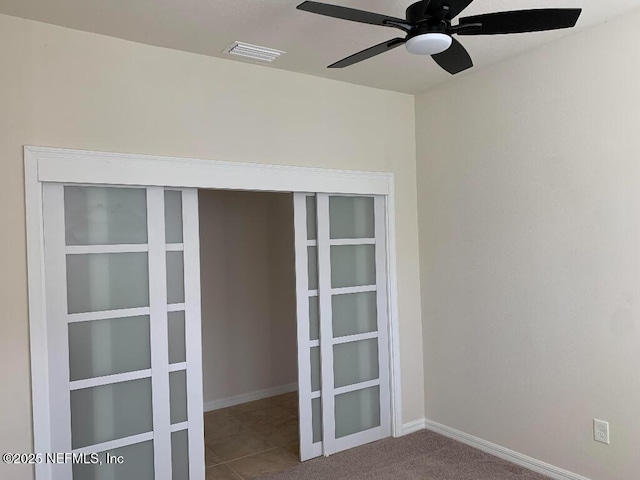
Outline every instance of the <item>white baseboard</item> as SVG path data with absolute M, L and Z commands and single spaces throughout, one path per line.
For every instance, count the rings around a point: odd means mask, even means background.
M 261 390 L 226 398 L 204 402 L 204 411 L 206 412 L 229 407 L 282 394 L 297 391 L 297 383 L 293 383 Z
M 413 421 L 402 425 L 402 435 L 407 435 L 422 430 L 426 429 L 426 423 L 424 419 Z
M 403 435 L 413 433 L 423 429 L 427 429 L 465 444 L 530 470 L 547 476 L 555 480 L 590 480 L 588 478 L 541 461 L 490 442 L 439 423 L 427 419 L 423 419 L 407 423 L 403 425 Z

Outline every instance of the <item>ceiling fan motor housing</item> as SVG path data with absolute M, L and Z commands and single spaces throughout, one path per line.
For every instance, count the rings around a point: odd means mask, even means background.
M 452 44 L 452 38 L 446 32 L 451 23 L 444 19 L 447 10 L 443 11 L 441 16 L 428 11 L 428 2 L 421 1 L 411 5 L 406 11 L 406 17 L 408 22 L 414 26 L 408 34 L 405 48 L 411 53 L 417 55 L 433 55 L 438 54 L 449 49 Z
M 413 25 L 417 25 L 426 24 L 432 27 L 437 27 L 441 26 L 445 27 L 451 23 L 444 20 L 449 7 L 443 6 L 443 12 L 428 11 L 429 2 L 419 1 L 408 7 L 406 11 L 406 18 L 407 22 Z

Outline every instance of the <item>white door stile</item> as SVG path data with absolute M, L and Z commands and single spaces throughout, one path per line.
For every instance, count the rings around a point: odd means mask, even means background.
M 389 304 L 387 290 L 387 256 L 386 233 L 386 201 L 384 196 L 374 196 L 375 224 L 375 234 L 376 238 L 375 249 L 377 300 L 379 346 L 378 350 L 379 356 L 379 369 L 381 413 L 381 420 L 382 436 L 386 437 L 391 434 L 391 396 L 390 373 L 390 361 L 389 354 L 391 347 L 389 340 L 388 315 Z
M 166 274 L 164 191 L 163 187 L 148 187 L 147 192 L 149 285 L 151 356 L 152 380 L 153 430 L 154 464 L 155 480 L 171 480 L 171 447 L 169 369 L 168 349 L 162 347 L 168 345 L 167 285 Z
M 311 377 L 310 348 L 309 301 L 307 251 L 308 244 L 307 237 L 306 210 L 306 202 L 307 194 L 297 193 L 294 196 L 294 230 L 297 310 L 298 378 L 300 454 L 302 462 L 318 456 L 314 451 L 313 438 Z
M 183 220 L 185 309 L 185 335 L 186 347 L 187 391 L 187 417 L 189 460 L 189 480 L 205 480 L 205 461 L 203 407 L 202 339 L 201 326 L 200 250 L 199 229 L 198 193 L 196 189 L 182 189 Z
M 66 269 L 64 222 L 64 193 L 62 184 L 45 184 L 43 188 L 43 195 L 45 250 L 46 308 L 48 347 L 48 365 L 65 366 L 68 362 L 67 307 Z M 51 431 L 50 444 L 51 452 L 72 452 L 71 432 L 70 387 L 69 369 L 65 368 L 49 368 L 49 396 Z M 51 465 L 51 480 L 68 480 L 72 474 L 72 465 L 68 463 Z
M 335 453 L 335 406 L 333 354 L 333 346 L 331 292 L 331 272 L 329 220 L 329 195 L 318 193 L 316 197 L 316 204 L 318 251 L 318 283 L 320 322 L 321 386 L 321 392 L 323 427 L 323 453 L 325 457 Z

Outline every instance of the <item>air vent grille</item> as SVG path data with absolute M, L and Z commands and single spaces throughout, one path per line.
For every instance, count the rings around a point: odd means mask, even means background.
M 249 44 L 240 42 L 235 42 L 225 50 L 223 53 L 240 56 L 265 62 L 273 62 L 287 52 Z

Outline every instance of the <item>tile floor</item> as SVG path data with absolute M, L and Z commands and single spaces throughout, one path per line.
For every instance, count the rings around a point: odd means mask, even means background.
M 251 480 L 264 474 L 278 472 L 299 464 L 299 444 L 297 392 L 282 395 L 205 413 L 206 480 Z

